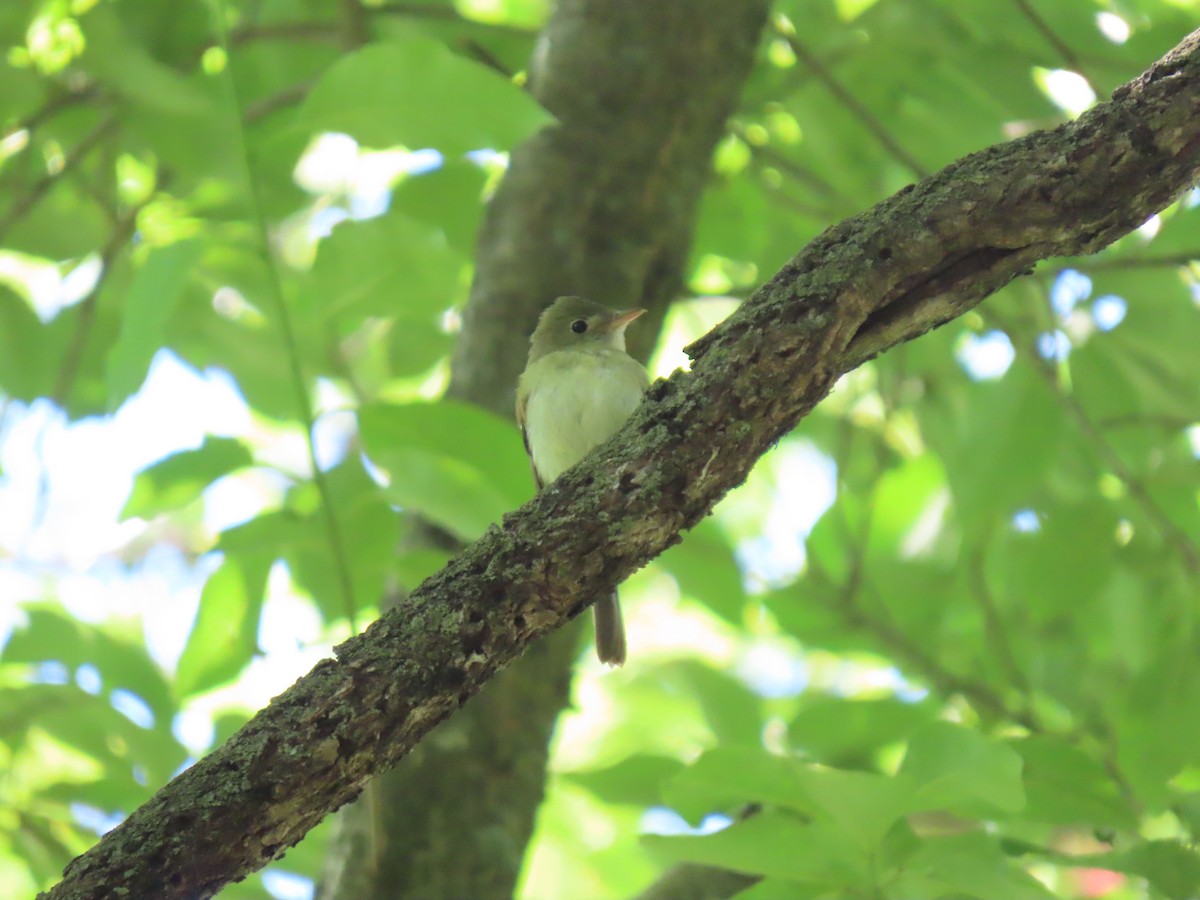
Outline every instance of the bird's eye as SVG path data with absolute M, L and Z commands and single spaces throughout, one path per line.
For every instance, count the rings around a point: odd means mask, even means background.
M 588 330 L 588 322 L 584 319 L 577 319 L 571 325 L 571 330 L 577 334 L 582 334 Z

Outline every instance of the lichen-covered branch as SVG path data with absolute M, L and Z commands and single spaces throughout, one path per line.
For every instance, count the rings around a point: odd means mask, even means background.
M 712 153 L 751 69 L 769 5 L 763 0 L 560 0 L 540 39 L 529 86 L 558 122 L 514 149 L 505 178 L 488 207 L 476 255 L 475 277 L 456 349 L 450 392 L 454 396 L 511 417 L 514 385 L 527 355 L 529 333 L 541 309 L 560 293 L 583 292 L 616 306 L 643 306 L 657 323 L 679 291 L 701 192 L 711 170 Z M 544 790 L 551 735 L 568 697 L 580 642 L 572 629 L 539 643 L 487 685 L 483 693 L 343 811 L 332 835 L 317 893 L 318 900 L 390 900 L 396 896 L 509 898 L 515 889 Z M 640 349 L 645 357 L 656 329 L 639 324 Z M 429 528 L 418 528 L 413 540 L 430 539 Z
M 826 395 L 838 377 L 850 368 L 959 315 L 1046 256 L 1093 253 L 1134 228 L 1192 184 L 1200 170 L 1200 30 L 1156 65 L 1075 122 L 973 155 L 819 236 L 724 323 L 692 347 L 694 366 L 652 386 L 645 402 L 622 432 L 471 546 L 408 598 L 282 694 L 223 746 L 178 777 L 74 863 L 49 897 L 205 897 L 283 852 L 326 814 L 355 796 L 369 777 L 392 765 L 529 645 L 582 612 L 581 597 L 596 597 L 675 542 L 747 474 L 756 459 Z

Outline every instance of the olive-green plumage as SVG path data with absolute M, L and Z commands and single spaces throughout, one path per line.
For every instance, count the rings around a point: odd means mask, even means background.
M 517 389 L 517 415 L 538 487 L 548 484 L 618 430 L 639 403 L 649 381 L 645 369 L 625 351 L 625 329 L 643 310 L 616 311 L 582 297 L 560 297 L 542 313 L 531 339 L 529 358 Z M 597 653 L 602 662 L 620 666 L 626 659 L 626 641 L 616 592 L 594 604 Z

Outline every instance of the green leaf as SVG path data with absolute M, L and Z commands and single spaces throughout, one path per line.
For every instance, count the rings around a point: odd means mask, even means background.
M 665 785 L 664 795 L 669 803 L 691 821 L 698 821 L 713 811 L 731 811 L 748 803 L 787 807 L 837 830 L 845 839 L 867 852 L 874 850 L 894 823 L 914 807 L 914 786 L 908 778 L 895 778 L 873 773 L 829 769 L 805 764 L 793 759 L 774 756 L 761 749 L 745 747 L 731 748 L 723 747 L 707 753 Z
M 829 828 L 805 823 L 793 815 L 776 811 L 763 811 L 714 834 L 703 836 L 644 836 L 641 843 L 651 852 L 669 861 L 702 864 L 763 876 L 790 879 L 831 888 L 865 887 L 871 883 L 866 858 L 839 833 Z
M 384 44 L 372 44 L 342 57 L 321 78 L 309 94 L 297 116 L 296 126 L 310 131 L 346 132 L 366 146 L 381 148 L 400 145 L 413 149 L 432 147 L 452 157 L 480 148 L 508 149 L 551 119 L 526 92 L 481 65 L 451 53 L 444 45 L 413 30 Z
M 93 665 L 100 672 L 105 692 L 120 688 L 136 694 L 150 707 L 158 726 L 169 729 L 171 720 L 177 710 L 170 686 L 143 646 L 130 636 L 117 632 L 115 627 L 94 626 L 72 620 L 52 605 L 31 605 L 21 607 L 28 623 L 15 628 L 3 651 L 3 661 L 34 663 L 58 660 L 72 670 L 86 664 Z
M 418 376 L 428 372 L 450 353 L 453 343 L 452 337 L 435 323 L 402 319 L 393 323 L 389 335 L 387 348 L 391 374 L 398 377 Z
M 436 226 L 445 237 L 450 246 L 464 258 L 470 258 L 474 253 L 477 233 L 484 209 L 484 192 L 487 174 L 481 167 L 468 161 L 449 160 L 437 169 L 406 178 L 393 191 L 392 208 L 425 224 Z
M 85 692 L 74 684 L 27 684 L 14 688 L 0 689 L 0 742 L 20 749 L 38 729 L 92 758 L 106 770 L 110 778 L 138 795 L 124 806 L 129 809 L 141 802 L 151 790 L 133 787 L 135 765 L 143 770 L 140 774 L 150 785 L 165 781 L 183 761 L 186 753 L 171 733 L 171 717 L 161 717 L 148 729 L 135 724 L 114 708 L 106 694 L 112 688 L 102 680 L 102 691 L 96 695 Z
M 199 499 L 205 489 L 221 477 L 253 464 L 253 458 L 248 448 L 238 439 L 207 436 L 199 448 L 176 453 L 140 472 L 136 478 L 132 492 L 121 514 L 122 520 L 134 517 L 151 518 L 166 512 L 182 509 Z
M 1022 817 L 1027 820 L 1062 826 L 1075 825 L 1132 829 L 1136 827 L 1136 818 L 1102 764 L 1077 747 L 1053 736 L 1036 735 L 1010 742 L 1011 746 L 1023 759 L 1023 781 L 1028 802 Z
M 340 560 L 334 553 L 327 518 L 316 505 L 302 524 L 303 540 L 288 542 L 282 550 L 297 583 L 313 596 L 328 622 L 348 616 L 346 589 L 340 569 L 344 566 L 348 571 L 356 614 L 381 607 L 384 592 L 393 575 L 400 532 L 399 517 L 386 501 L 383 491 L 367 474 L 358 458 L 353 456 L 326 474 L 343 555 Z
M 319 491 L 313 482 L 302 482 L 289 492 L 286 509 L 269 512 L 223 533 L 217 549 L 233 556 L 259 560 L 284 559 L 297 586 L 309 593 L 328 622 L 348 618 L 353 604 L 355 616 L 380 607 L 385 587 L 394 576 L 400 519 L 388 505 L 380 488 L 366 473 L 360 460 L 353 456 L 324 474 L 339 539 L 335 542 Z
M 1123 870 L 1141 875 L 1170 900 L 1188 900 L 1195 897 L 1200 890 L 1200 854 L 1174 840 L 1154 840 L 1137 845 L 1123 854 Z
M 707 518 L 685 535 L 681 543 L 665 552 L 654 563 L 664 568 L 676 579 L 682 593 L 698 600 L 719 616 L 736 626 L 742 626 L 745 601 L 745 593 L 738 564 L 731 547 L 729 538 L 713 520 Z
M 81 61 L 113 93 L 136 107 L 143 107 L 155 113 L 170 114 L 179 112 L 194 113 L 208 106 L 210 98 L 203 86 L 153 57 L 145 44 L 127 31 L 118 14 L 119 5 L 105 5 L 92 10 L 86 19 L 86 51 Z M 182 15 L 190 6 L 195 11 L 195 2 L 180 2 L 179 10 Z M 155 36 L 161 40 L 161 29 Z
M 918 786 L 917 801 L 923 810 L 946 809 L 968 816 L 984 817 L 998 813 L 1016 813 L 1023 809 L 1025 802 L 1022 774 L 1023 760 L 1011 747 L 991 741 L 977 732 L 945 722 L 935 722 L 923 727 L 911 739 L 900 772 L 914 780 Z
M 993 384 L 976 384 L 972 386 L 973 399 L 969 408 L 963 411 L 960 435 L 956 435 L 952 444 L 941 448 L 943 457 L 955 461 L 947 470 L 960 520 L 973 531 L 991 529 L 998 518 L 1026 506 L 1035 506 L 1032 493 L 1045 477 L 1057 451 L 1065 427 L 1063 412 L 1045 386 L 1028 367 L 1018 362 L 1002 380 Z
M 222 684 L 236 677 L 258 651 L 257 636 L 267 578 L 273 559 L 265 555 L 227 555 L 219 567 L 208 579 L 202 592 L 197 617 L 179 661 L 176 679 L 177 691 L 186 697 Z
M 829 765 L 866 766 L 872 754 L 880 748 L 903 740 L 919 727 L 937 716 L 933 704 L 905 702 L 894 698 L 854 699 L 829 696 L 806 697 L 806 704 L 789 724 L 788 733 L 793 745 L 815 760 Z
M 1172 651 L 1165 642 L 1156 662 L 1140 673 L 1114 726 L 1117 743 L 1117 764 L 1141 800 L 1151 809 L 1160 809 L 1169 799 L 1169 783 L 1186 765 L 1200 761 L 1200 676 L 1190 644 Z
M 852 21 L 872 7 L 878 0 L 836 0 L 836 6 L 839 17 L 846 21 Z
M 67 336 L 70 324 L 64 315 L 45 325 L 40 322 L 28 302 L 0 284 L 0 389 L 11 398 L 27 402 L 52 393 L 68 340 Z
M 635 754 L 610 767 L 585 771 L 567 772 L 562 777 L 585 788 L 607 804 L 633 804 L 649 806 L 659 802 L 663 782 L 685 768 L 683 763 L 674 758 L 647 754 Z
M 734 812 L 747 804 L 774 804 L 806 812 L 812 809 L 812 800 L 796 781 L 796 761 L 769 754 L 761 748 L 734 747 L 709 750 L 694 763 L 664 785 L 663 799 L 690 822 L 698 823 L 707 815 L 714 812 Z
M 814 809 L 865 852 L 873 853 L 897 821 L 914 807 L 914 786 L 907 778 L 886 776 L 874 773 L 810 767 L 801 772 L 801 782 L 812 798 Z
M 533 491 L 519 435 L 512 424 L 471 405 L 445 400 L 439 402 L 402 405 L 372 404 L 359 409 L 359 423 L 366 451 L 372 462 L 389 474 L 387 496 L 404 507 L 418 510 L 467 541 L 478 537 L 488 526 L 529 498 Z
M 108 235 L 110 224 L 99 204 L 63 183 L 60 178 L 31 209 L 14 222 L 4 235 L 4 248 L 54 260 L 78 259 L 98 250 Z M 3 77 L 7 78 L 12 69 L 6 69 Z M 12 198 L 14 203 L 19 199 L 19 195 Z
M 1112 502 L 1097 497 L 1078 503 L 1062 504 L 1044 508 L 1040 528 L 1034 533 L 1006 533 L 1001 546 L 1008 552 L 998 558 L 1007 593 L 1020 599 L 1021 608 L 1040 621 L 1053 620 L 1065 613 L 1086 610 L 1097 605 L 1104 587 L 1112 576 L 1118 544 L 1116 537 L 1120 511 Z
M 1196 320 L 1194 302 L 1178 273 L 1166 267 L 1100 273 L 1096 277 L 1094 294 L 1115 294 L 1128 300 L 1127 318 L 1110 333 L 1096 335 L 1071 359 L 1075 390 L 1087 410 L 1097 418 L 1127 414 L 1193 418 L 1200 405 L 1200 381 L 1195 376 L 1194 349 L 1200 339 L 1200 324 Z M 1192 247 L 1200 247 L 1200 238 L 1192 236 Z
M 744 745 L 757 748 L 761 746 L 764 723 L 762 700 L 745 683 L 729 674 L 695 660 L 678 660 L 659 667 L 658 672 L 668 684 L 679 685 L 681 689 L 696 697 L 715 736 L 722 746 Z
M 900 465 L 891 468 L 875 479 L 870 536 L 871 553 L 889 559 L 912 556 L 912 552 L 905 552 L 904 544 L 932 505 L 943 495 L 947 487 L 946 473 L 940 460 L 931 452 L 902 461 Z
M 114 410 L 143 383 L 154 355 L 161 347 L 166 326 L 203 246 L 196 241 L 182 241 L 163 247 L 153 248 L 137 270 L 125 301 L 125 309 L 118 338 L 108 352 L 106 370 L 109 411 Z
M 393 212 L 365 221 L 350 221 L 339 224 L 320 244 L 305 294 L 314 312 L 312 327 L 322 328 L 322 323 L 337 323 L 339 332 L 343 333 L 367 316 L 392 316 L 435 324 L 440 314 L 456 301 L 462 261 L 436 229 Z
M 1056 896 L 1034 878 L 1013 864 L 1003 853 L 994 837 L 977 832 L 925 839 L 905 862 L 898 878 L 889 884 L 887 895 L 897 897 L 969 897 L 978 900 L 1052 900 Z

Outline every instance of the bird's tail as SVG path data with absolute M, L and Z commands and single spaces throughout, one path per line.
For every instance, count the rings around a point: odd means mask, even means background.
M 610 595 L 595 602 L 593 606 L 596 650 L 601 662 L 614 666 L 620 666 L 625 662 L 627 649 L 624 626 L 617 592 L 613 591 Z

